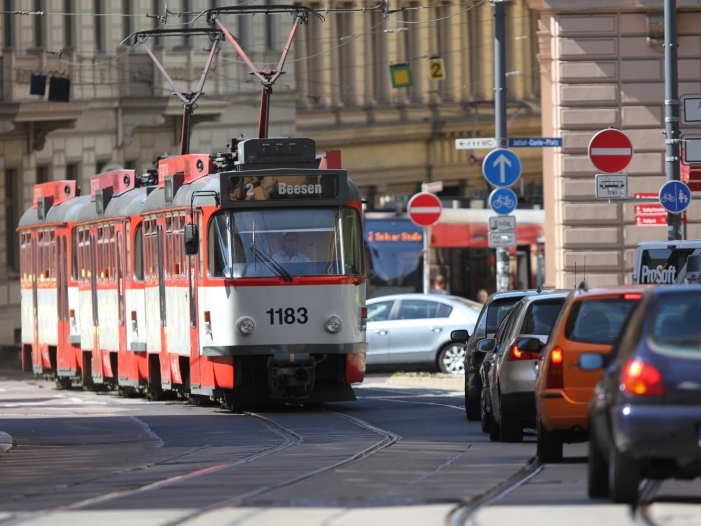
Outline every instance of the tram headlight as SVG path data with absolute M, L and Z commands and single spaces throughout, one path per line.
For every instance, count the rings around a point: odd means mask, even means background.
M 236 323 L 237 328 L 241 334 L 245 335 L 249 335 L 254 332 L 255 328 L 255 322 L 251 317 L 246 316 L 239 318 Z
M 334 315 L 328 317 L 324 325 L 325 329 L 330 333 L 335 334 L 341 331 L 342 327 L 342 322 L 340 318 Z

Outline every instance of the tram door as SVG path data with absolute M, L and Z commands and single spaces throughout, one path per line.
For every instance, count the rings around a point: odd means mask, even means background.
M 30 266 L 32 289 L 32 321 L 33 335 L 32 358 L 32 368 L 35 364 L 39 364 L 39 354 L 38 329 L 38 303 L 37 277 L 39 264 L 37 260 L 37 239 L 38 233 L 33 231 L 30 256 L 31 257 Z
M 164 239 L 162 226 L 158 225 L 157 229 L 158 263 L 157 269 L 158 275 L 159 300 L 160 304 L 160 325 L 165 328 L 166 325 L 166 299 L 165 294 L 164 271 L 164 251 L 163 247 Z
M 98 250 L 101 249 L 96 242 L 96 237 L 95 233 L 90 233 L 87 251 L 90 256 L 90 283 L 91 289 L 93 333 L 92 366 L 92 377 L 98 377 L 102 376 L 101 371 L 101 360 L 99 354 L 100 345 L 99 340 L 98 294 L 97 293 L 97 263 L 96 259 Z M 91 247 L 95 247 L 94 251 Z

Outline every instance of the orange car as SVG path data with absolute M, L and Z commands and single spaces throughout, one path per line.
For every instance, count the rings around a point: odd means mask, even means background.
M 643 286 L 621 286 L 591 289 L 583 282 L 580 288 L 570 293 L 561 310 L 546 344 L 540 355 L 535 387 L 537 414 L 537 455 L 545 462 L 558 462 L 562 460 L 563 443 L 582 442 L 588 440 L 588 405 L 606 362 L 605 355 L 609 354 L 629 313 L 641 298 Z

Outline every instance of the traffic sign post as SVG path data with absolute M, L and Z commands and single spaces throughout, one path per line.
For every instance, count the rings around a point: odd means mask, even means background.
M 439 221 L 442 210 L 442 204 L 439 198 L 431 193 L 424 191 L 413 196 L 410 200 L 407 207 L 407 211 L 411 220 L 418 226 L 423 227 L 423 292 L 428 294 L 430 287 L 430 227 Z
M 663 185 L 659 192 L 660 204 L 670 213 L 675 214 L 679 214 L 688 208 L 691 201 L 691 192 L 687 186 L 687 185 L 680 181 L 676 181 L 669 181 Z
M 610 128 L 601 131 L 594 135 L 590 142 L 588 149 L 589 157 L 592 163 L 600 170 L 607 173 L 613 173 L 620 172 L 626 168 L 632 159 L 633 153 L 633 147 L 631 142 L 627 136 L 622 132 L 616 129 Z
M 515 193 L 511 190 L 507 188 L 497 188 L 489 195 L 489 202 L 490 206 L 497 214 L 506 215 L 510 214 L 516 207 L 518 199 Z
M 507 187 L 513 185 L 520 178 L 522 167 L 519 157 L 513 152 L 504 148 L 500 148 L 492 151 L 484 158 L 482 166 L 483 175 L 488 182 L 494 186 L 499 187 Z

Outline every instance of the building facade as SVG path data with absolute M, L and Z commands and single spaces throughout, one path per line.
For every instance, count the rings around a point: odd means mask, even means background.
M 665 181 L 664 91 L 663 0 L 644 2 L 629 0 L 617 2 L 615 7 L 603 0 L 529 0 L 529 5 L 540 13 L 539 53 L 542 93 L 543 135 L 563 137 L 563 148 L 543 153 L 543 178 L 546 218 L 546 270 L 548 285 L 568 288 L 575 285 L 575 263 L 581 278 L 586 256 L 586 274 L 589 284 L 602 285 L 630 283 L 636 244 L 642 241 L 667 239 L 667 225 L 640 226 L 634 203 L 610 203 L 595 200 L 594 176 L 597 172 L 587 157 L 587 146 L 593 135 L 606 127 L 622 129 L 632 141 L 635 152 L 627 171 L 629 175 L 629 194 L 643 193 L 656 194 Z M 678 0 L 679 62 L 679 95 L 701 92 L 701 10 L 697 1 Z M 699 239 L 701 235 L 701 195 L 694 194 L 687 216 L 687 239 Z M 693 128 L 681 133 L 694 133 Z
M 0 102 L 0 196 L 0 303 L 0 346 L 14 343 L 19 324 L 19 251 L 15 229 L 23 211 L 32 204 L 32 190 L 34 183 L 62 179 L 74 179 L 87 192 L 90 176 L 118 166 L 139 171 L 152 167 L 158 156 L 179 154 L 183 106 L 143 48 L 122 41 L 131 33 L 160 27 L 181 28 L 203 10 L 230 2 L 205 0 L 172 0 L 166 3 L 172 14 L 165 15 L 164 2 L 152 0 L 3 0 L 0 36 L 2 43 L 2 98 Z M 261 89 L 228 42 L 221 42 L 192 121 L 191 152 L 224 152 L 232 137 L 256 137 Z M 185 38 L 177 36 L 146 41 L 181 90 L 196 89 L 211 45 L 207 37 Z M 292 23 L 287 17 L 231 17 L 222 19 L 257 64 L 277 63 Z M 295 87 L 294 62 L 275 87 L 271 109 L 270 136 L 291 136 L 295 134 Z M 49 101 L 49 86 L 53 77 L 70 80 L 69 102 Z M 32 76 L 47 75 L 46 94 L 30 95 Z M 17 11 L 44 12 L 44 16 L 11 14 Z

